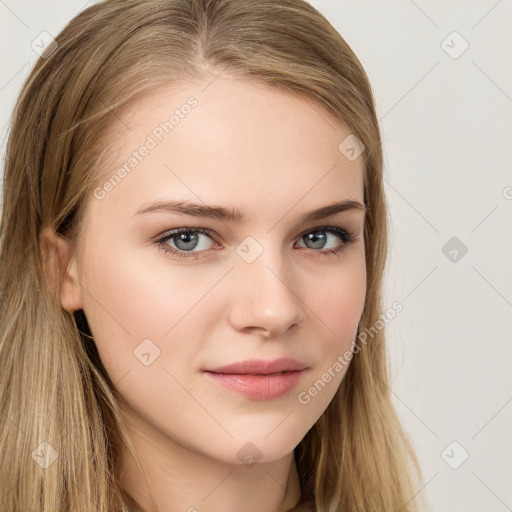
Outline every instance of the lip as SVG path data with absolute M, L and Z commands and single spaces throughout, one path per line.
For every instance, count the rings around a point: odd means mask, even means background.
M 280 358 L 270 361 L 258 359 L 253 359 L 234 363 L 219 367 L 205 369 L 206 372 L 221 374 L 252 375 L 268 375 L 283 372 L 299 371 L 307 368 L 308 366 L 292 358 Z
M 236 374 L 230 374 L 214 373 L 206 371 L 203 373 L 213 381 L 225 388 L 243 395 L 254 400 L 274 400 L 287 394 L 297 387 L 305 370 L 303 370 L 264 375 Z
M 297 387 L 307 366 L 291 358 L 281 358 L 273 361 L 257 360 L 248 360 L 202 371 L 206 376 L 214 382 L 225 388 L 255 400 L 274 400 L 287 394 L 292 390 Z

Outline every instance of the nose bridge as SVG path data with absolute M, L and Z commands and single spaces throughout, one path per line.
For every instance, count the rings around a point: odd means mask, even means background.
M 234 274 L 238 284 L 232 321 L 237 328 L 249 327 L 266 329 L 275 333 L 283 332 L 290 326 L 300 321 L 304 314 L 298 292 L 292 285 L 289 265 L 279 243 L 272 241 L 272 235 L 264 236 L 250 236 L 240 243 L 236 249 L 237 255 Z

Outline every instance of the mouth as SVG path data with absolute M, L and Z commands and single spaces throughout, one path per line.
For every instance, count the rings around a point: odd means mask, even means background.
M 216 383 L 226 389 L 237 393 L 254 400 L 274 400 L 283 397 L 297 387 L 305 370 L 299 371 L 282 372 L 277 374 L 255 375 L 245 374 L 227 374 L 208 372 L 203 372 L 212 382 Z
M 234 363 L 219 367 L 207 368 L 205 371 L 212 373 L 223 374 L 250 375 L 273 375 L 296 371 L 300 371 L 306 369 L 307 365 L 291 358 L 281 358 L 270 361 L 257 359 L 253 359 Z

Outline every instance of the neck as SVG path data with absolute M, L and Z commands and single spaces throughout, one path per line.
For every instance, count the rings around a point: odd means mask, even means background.
M 296 507 L 300 499 L 300 485 L 293 452 L 278 460 L 264 463 L 259 462 L 251 466 L 240 464 L 232 464 L 215 459 L 184 446 L 160 433 L 150 432 L 145 424 L 132 423 L 128 431 L 141 466 L 140 469 L 124 443 L 120 444 L 119 465 L 119 479 L 130 506 L 130 512 L 173 512 L 177 511 L 202 512 L 222 510 L 226 511 L 263 512 L 288 512 Z

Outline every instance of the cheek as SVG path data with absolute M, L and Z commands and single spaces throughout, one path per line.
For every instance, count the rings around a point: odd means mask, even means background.
M 325 410 L 333 398 L 347 371 L 353 356 L 352 345 L 356 335 L 358 324 L 364 308 L 366 292 L 366 271 L 363 252 L 362 257 L 351 259 L 330 272 L 330 279 L 322 279 L 323 286 L 315 289 L 315 293 L 308 295 L 307 305 L 312 309 L 311 317 L 316 325 L 313 329 L 317 354 L 317 364 L 298 392 L 297 401 L 303 413 L 310 421 L 312 425 Z M 320 338 L 316 335 L 320 332 L 324 333 Z
M 364 308 L 366 293 L 366 269 L 364 255 L 364 250 L 351 252 L 345 259 L 341 257 L 339 265 L 333 266 L 327 274 L 323 275 L 317 281 L 323 285 L 309 288 L 314 292 L 307 295 L 306 303 L 310 309 L 312 322 L 317 326 L 312 328 L 315 333 L 315 342 L 318 358 L 318 365 L 310 376 L 309 383 L 314 386 L 320 380 L 318 391 L 323 390 L 323 383 L 329 382 L 322 393 L 322 397 L 316 400 L 317 406 L 322 402 L 325 407 L 334 394 L 346 371 L 352 358 L 352 345 L 355 339 L 358 325 Z M 319 332 L 324 333 L 318 338 Z
M 345 260 L 341 260 L 339 266 L 332 267 L 330 272 L 319 279 L 320 286 L 310 286 L 312 292 L 306 296 L 306 302 L 318 319 L 324 324 L 332 342 L 333 347 L 351 342 L 355 336 L 358 324 L 364 308 L 366 293 L 366 270 L 364 256 L 364 251 L 358 251 Z
M 87 255 L 88 266 L 83 277 L 83 288 L 90 292 L 84 294 L 84 310 L 102 361 L 113 381 L 131 369 L 140 367 L 140 361 L 136 360 L 138 348 L 144 340 L 150 340 L 154 345 L 145 341 L 145 346 L 159 356 L 159 363 L 171 367 L 173 361 L 179 360 L 185 364 L 189 364 L 207 326 L 219 319 L 221 306 L 219 302 L 204 300 L 224 273 L 220 268 L 210 272 L 198 273 L 193 266 L 170 266 L 164 259 L 155 263 L 156 259 L 125 257 L 125 251 L 91 252 Z M 167 350 L 172 343 L 172 351 Z

